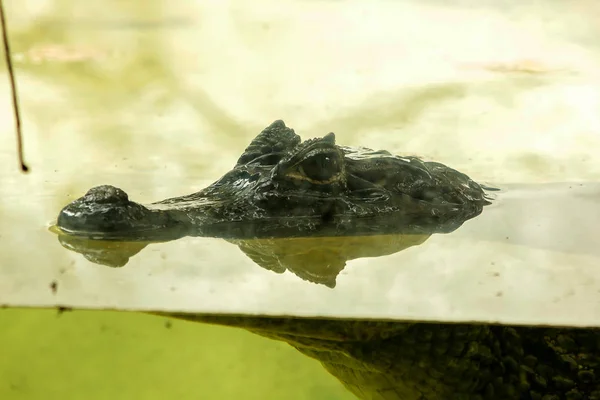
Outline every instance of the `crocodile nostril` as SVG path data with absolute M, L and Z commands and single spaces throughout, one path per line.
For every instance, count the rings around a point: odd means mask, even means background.
M 128 195 L 122 190 L 113 186 L 109 185 L 103 185 L 92 188 L 85 194 L 83 198 L 85 202 L 104 203 L 114 203 L 112 204 L 127 203 L 128 201 Z

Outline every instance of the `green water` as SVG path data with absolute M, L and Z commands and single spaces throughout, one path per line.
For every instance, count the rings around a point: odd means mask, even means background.
M 193 323 L 134 313 L 77 311 L 58 314 L 53 310 L 8 310 L 0 310 L 0 342 L 3 346 L 0 361 L 0 399 L 167 399 L 247 399 L 340 400 L 353 398 L 338 381 L 323 370 L 319 363 L 302 355 L 286 344 L 262 338 L 242 330 Z

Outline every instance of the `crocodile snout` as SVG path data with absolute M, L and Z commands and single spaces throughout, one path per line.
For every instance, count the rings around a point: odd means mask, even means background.
M 108 185 L 103 185 L 92 188 L 83 196 L 64 207 L 59 214 L 56 225 L 64 232 L 73 235 L 109 239 L 125 239 L 133 237 L 140 238 L 150 231 L 168 228 L 178 224 L 166 212 L 158 210 L 151 210 L 140 204 L 129 200 L 128 195 L 121 189 Z

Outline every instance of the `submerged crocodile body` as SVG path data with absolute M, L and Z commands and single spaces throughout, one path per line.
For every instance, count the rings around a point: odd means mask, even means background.
M 320 361 L 324 367 L 360 399 L 376 400 L 600 400 L 600 329 L 588 329 L 535 327 L 472 324 L 406 323 L 389 321 L 345 320 L 204 315 L 181 314 L 163 314 L 185 320 L 244 328 L 257 334 L 288 343 L 304 354 Z
M 463 222 L 478 215 L 489 202 L 482 187 L 463 174 L 441 164 L 410 157 L 393 156 L 387 152 L 336 146 L 333 134 L 301 143 L 300 138 L 280 121 L 276 121 L 257 136 L 239 159 L 235 167 L 216 182 L 200 192 L 147 205 L 135 204 L 122 190 L 109 186 L 97 187 L 64 208 L 59 215 L 57 226 L 75 240 L 61 239 L 61 243 L 95 261 L 124 263 L 149 242 L 175 239 L 184 236 L 209 236 L 225 238 L 235 243 L 255 262 L 278 273 L 283 265 L 303 279 L 333 287 L 337 274 L 358 247 L 355 243 L 347 247 L 350 252 L 344 256 L 303 258 L 299 252 L 290 255 L 290 245 L 307 247 L 311 237 L 372 237 L 367 249 L 380 242 L 374 235 L 389 234 L 411 235 L 417 239 L 407 245 L 418 245 L 433 233 L 448 233 L 460 227 Z M 244 328 L 267 337 L 287 342 L 303 353 L 318 360 L 351 391 L 362 399 L 392 400 L 493 399 L 544 400 L 600 400 L 600 330 L 594 329 L 524 327 L 477 324 L 447 324 L 403 322 L 203 315 L 165 313 L 175 318 Z M 399 251 L 402 245 L 381 249 L 381 254 Z M 322 272 L 310 260 L 325 260 Z M 120 245 L 118 241 L 137 242 L 132 245 Z
M 386 151 L 375 151 L 364 148 L 352 148 L 336 145 L 333 132 L 321 138 L 304 141 L 281 121 L 275 121 L 258 135 L 245 150 L 232 170 L 210 186 L 196 193 L 145 205 L 131 201 L 123 190 L 108 185 L 91 188 L 87 194 L 68 205 L 60 212 L 57 223 L 61 230 L 72 235 L 115 240 L 150 240 L 169 239 L 184 236 L 208 236 L 229 238 L 335 236 L 397 232 L 423 234 L 450 232 L 456 229 L 466 220 L 477 216 L 489 202 L 481 186 L 462 173 L 436 162 L 425 162 L 415 157 L 395 156 Z

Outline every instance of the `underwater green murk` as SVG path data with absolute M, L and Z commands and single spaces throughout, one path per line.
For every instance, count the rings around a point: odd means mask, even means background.
M 114 399 L 118 400 L 139 399 L 156 400 L 168 398 L 185 399 L 201 399 L 254 400 L 286 398 L 296 400 L 350 400 L 354 397 L 334 378 L 322 370 L 318 362 L 307 358 L 285 344 L 259 337 L 244 330 L 175 320 L 168 318 L 129 312 L 78 310 L 60 313 L 53 309 L 15 309 L 0 309 L 1 336 L 3 347 L 0 363 L 0 399 L 29 400 L 45 398 L 72 400 L 84 398 L 94 400 Z

